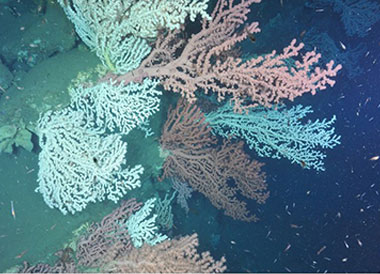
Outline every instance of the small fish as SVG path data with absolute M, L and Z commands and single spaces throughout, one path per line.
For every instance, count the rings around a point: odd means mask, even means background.
M 270 235 L 271 234 L 271 230 L 269 230 L 265 238 L 268 238 Z
M 15 259 L 19 259 L 23 257 L 24 255 L 28 250 L 25 250 L 23 251 L 19 254 L 16 256 L 15 255 Z
M 291 245 L 289 242 L 286 247 L 283 251 L 283 252 L 287 252 L 291 247 Z
M 325 245 L 323 246 L 317 251 L 317 255 L 319 255 L 327 248 Z
M 344 240 L 344 244 L 347 249 L 349 248 L 349 246 L 347 242 L 345 241 Z
M 361 239 L 357 239 L 357 242 L 360 247 L 364 246 L 363 245 L 363 243 L 359 240 Z
M 232 239 L 230 243 L 234 245 L 237 243 L 234 241 Z
M 319 9 L 314 10 L 317 12 L 323 12 L 325 10 L 321 8 Z
M 16 217 L 16 214 L 15 213 L 13 201 L 11 201 L 11 213 L 15 221 Z
M 377 155 L 372 157 L 368 160 L 372 161 L 376 161 L 379 160 L 380 156 Z
M 339 97 L 338 100 L 343 99 L 346 97 L 343 95 Z
M 348 260 L 348 258 L 346 257 L 342 259 L 342 262 L 347 262 Z
M 346 50 L 346 46 L 340 41 L 339 42 L 343 50 Z

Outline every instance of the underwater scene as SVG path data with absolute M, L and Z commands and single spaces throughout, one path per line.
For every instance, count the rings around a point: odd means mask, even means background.
M 137 273 L 232 272 L 274 273 L 380 272 L 380 0 L 0 0 L 0 272 L 19 273 L 133 272 Z

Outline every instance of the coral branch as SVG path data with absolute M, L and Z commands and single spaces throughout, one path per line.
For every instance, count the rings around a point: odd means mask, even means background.
M 190 102 L 195 102 L 195 91 L 199 89 L 206 93 L 211 92 L 216 93 L 219 101 L 229 96 L 234 103 L 235 110 L 241 112 L 253 107 L 260 105 L 268 107 L 279 102 L 284 99 L 292 100 L 296 97 L 309 92 L 313 94 L 318 90 L 334 85 L 333 78 L 341 67 L 340 65 L 334 66 L 333 60 L 327 64 L 326 70 L 315 66 L 321 56 L 312 50 L 299 57 L 303 44 L 296 45 L 295 39 L 279 54 L 275 52 L 249 60 L 245 62 L 240 58 L 226 57 L 231 49 L 250 35 L 260 31 L 257 22 L 245 24 L 250 4 L 261 2 L 257 0 L 249 0 L 234 4 L 234 0 L 219 0 L 212 14 L 212 20 L 204 20 L 200 32 L 193 35 L 187 40 L 180 36 L 181 32 L 177 30 L 170 32 L 165 36 L 158 39 L 155 47 L 147 58 L 141 64 L 136 73 L 130 72 L 120 76 L 108 76 L 121 82 L 140 81 L 145 77 L 151 77 L 158 78 L 166 90 L 179 93 Z
M 97 267 L 103 265 L 109 261 L 106 260 L 114 260 L 116 253 L 120 257 L 132 248 L 130 237 L 126 228 L 120 224 L 120 222 L 126 220 L 135 212 L 140 209 L 142 203 L 137 203 L 135 199 L 130 199 L 130 200 L 122 202 L 121 206 L 116 209 L 111 213 L 105 216 L 100 223 L 96 223 L 91 226 L 86 234 L 79 239 L 76 250 L 76 257 L 78 261 L 78 265 L 89 267 Z
M 163 175 L 160 179 L 167 177 L 174 177 L 189 183 L 193 189 L 198 191 L 205 195 L 216 208 L 225 210 L 225 214 L 239 220 L 250 221 L 257 221 L 256 215 L 251 215 L 246 207 L 246 203 L 236 198 L 237 191 L 240 190 L 242 194 L 251 199 L 255 199 L 259 203 L 264 203 L 269 195 L 266 191 L 265 174 L 260 171 L 262 165 L 256 161 L 251 161 L 243 151 L 243 143 L 237 143 L 225 142 L 220 149 L 216 147 L 216 139 L 212 136 L 208 124 L 204 122 L 205 117 L 196 105 L 184 104 L 184 100 L 180 100 L 176 108 L 169 113 L 167 122 L 165 123 L 160 141 L 161 147 L 164 151 L 168 151 L 166 159 L 163 166 Z M 235 182 L 236 186 L 231 187 L 227 184 L 231 180 Z
M 226 271 L 225 260 L 223 256 L 220 261 L 215 261 L 212 257 L 209 252 L 198 253 L 197 248 L 199 244 L 197 234 L 192 234 L 194 235 L 182 237 L 179 239 L 167 240 L 154 246 L 145 245 L 139 249 L 134 249 L 123 257 L 108 265 L 104 270 L 106 272 L 129 273 L 218 273 Z

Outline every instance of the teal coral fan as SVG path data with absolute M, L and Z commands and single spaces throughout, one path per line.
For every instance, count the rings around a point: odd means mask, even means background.
M 268 109 L 261 107 L 249 111 L 248 114 L 242 114 L 234 113 L 232 106 L 225 104 L 224 106 L 213 112 L 207 115 L 207 120 L 210 124 L 214 133 L 224 137 L 233 137 L 242 139 L 262 157 L 269 157 L 277 159 L 284 158 L 289 159 L 292 163 L 296 163 L 307 169 L 312 168 L 319 171 L 325 171 L 323 160 L 327 155 L 317 149 L 332 148 L 339 144 L 340 136 L 336 135 L 332 126 L 336 119 L 334 115 L 331 120 L 322 119 L 312 122 L 309 120 L 306 124 L 301 121 L 308 114 L 313 112 L 310 106 L 304 107 L 300 105 L 287 109 L 283 105 Z

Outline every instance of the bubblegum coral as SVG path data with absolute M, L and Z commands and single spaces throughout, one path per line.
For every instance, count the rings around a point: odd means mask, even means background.
M 193 235 L 181 237 L 178 239 L 167 240 L 154 246 L 152 246 L 145 244 L 139 249 L 133 249 L 122 257 L 117 259 L 106 267 L 101 271 L 115 273 L 219 273 L 224 272 L 227 268 L 225 264 L 226 260 L 223 256 L 220 260 L 215 260 L 208 251 L 200 253 L 196 250 L 199 244 L 198 235 L 194 233 Z
M 111 213 L 105 216 L 100 223 L 92 224 L 86 234 L 80 237 L 77 244 L 76 251 L 77 265 L 89 267 L 99 267 L 112 260 L 116 257 L 124 254 L 132 248 L 130 237 L 127 230 L 124 226 L 120 225 L 120 221 L 126 220 L 135 212 L 140 209 L 142 203 L 138 203 L 135 198 L 127 201 L 123 201 L 120 206 Z
M 292 100 L 296 97 L 308 92 L 314 93 L 336 83 L 330 78 L 335 76 L 341 67 L 340 65 L 334 66 L 334 62 L 330 61 L 325 70 L 315 66 L 321 56 L 313 51 L 307 52 L 299 59 L 299 54 L 304 45 L 302 43 L 296 46 L 296 39 L 280 53 L 273 52 L 264 56 L 253 58 L 245 62 L 241 59 L 229 56 L 233 47 L 240 42 L 260 31 L 257 22 L 245 24 L 251 3 L 259 3 L 261 0 L 250 0 L 242 1 L 238 4 L 234 4 L 234 0 L 219 0 L 212 14 L 212 20 L 204 20 L 200 31 L 192 36 L 187 40 L 181 36 L 181 30 L 174 30 L 165 35 L 158 37 L 155 47 L 135 72 L 132 71 L 120 76 L 107 76 L 126 83 L 133 81 L 140 81 L 146 77 L 159 79 L 166 90 L 178 92 L 190 102 L 195 102 L 195 90 L 200 89 L 206 93 L 215 91 L 219 101 L 231 95 L 235 110 L 240 112 L 259 105 L 267 107 L 277 103 L 286 98 Z
M 266 176 L 261 170 L 262 164 L 256 161 L 251 161 L 248 156 L 243 152 L 243 142 L 236 143 L 226 142 L 219 148 L 215 147 L 216 143 L 216 139 L 211 135 L 211 129 L 205 121 L 204 115 L 196 105 L 185 104 L 183 100 L 180 100 L 175 109 L 169 112 L 168 118 L 163 128 L 163 132 L 160 140 L 161 148 L 166 156 L 163 168 L 163 175 L 160 179 L 167 177 L 173 177 L 189 183 L 193 189 L 198 191 L 205 195 L 217 209 L 224 209 L 225 214 L 235 219 L 246 221 L 258 221 L 257 217 L 249 212 L 244 201 L 239 200 L 236 196 L 238 192 L 247 198 L 256 200 L 257 203 L 264 203 L 270 194 L 266 190 L 267 186 L 265 181 Z M 230 186 L 229 181 L 234 182 L 234 186 Z

